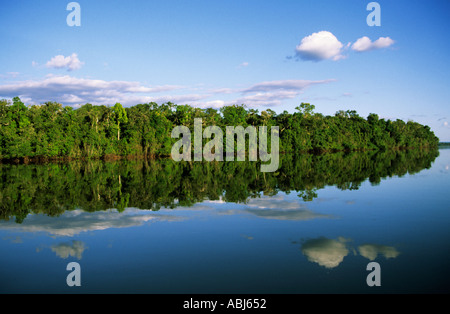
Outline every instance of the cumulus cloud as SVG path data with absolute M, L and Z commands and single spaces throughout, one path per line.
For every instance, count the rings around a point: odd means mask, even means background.
M 302 38 L 301 42 L 296 48 L 296 57 L 300 59 L 311 61 L 318 61 L 330 59 L 335 61 L 345 58 L 342 54 L 342 50 L 344 46 L 331 32 L 327 31 L 321 31 Z
M 63 69 L 65 68 L 69 71 L 77 70 L 81 68 L 81 67 L 84 63 L 79 60 L 77 55 L 78 54 L 74 53 L 72 55 L 65 57 L 62 55 L 58 55 L 52 58 L 46 63 L 46 67 L 50 68 Z
M 379 49 L 386 48 L 394 44 L 396 42 L 389 37 L 381 37 L 372 42 L 366 35 L 356 40 L 353 44 L 349 43 L 345 45 L 339 41 L 335 35 L 328 31 L 319 31 L 303 38 L 300 43 L 296 48 L 294 57 L 298 60 L 313 61 L 331 60 L 335 61 L 343 59 L 348 57 L 344 53 L 350 46 L 353 51 L 362 52 Z M 289 59 L 293 57 L 288 57 Z
M 379 49 L 386 48 L 394 44 L 394 40 L 393 40 L 389 37 L 381 37 L 373 42 L 366 36 L 360 38 L 351 46 L 352 50 L 359 52 L 363 52 L 368 51 Z

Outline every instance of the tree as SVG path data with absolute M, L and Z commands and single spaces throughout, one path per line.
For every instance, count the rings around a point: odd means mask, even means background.
M 223 117 L 223 125 L 226 126 L 247 126 L 247 121 L 246 123 L 248 113 L 244 105 L 232 105 L 230 106 L 226 106 L 221 108 L 220 111 L 222 113 Z
M 116 103 L 113 108 L 113 112 L 114 112 L 117 123 L 118 130 L 117 131 L 117 139 L 119 142 L 120 138 L 120 124 L 123 123 L 127 123 L 128 121 L 128 119 L 126 111 L 120 103 Z
M 303 101 L 300 105 L 295 108 L 296 109 L 306 117 L 310 116 L 312 115 L 315 108 L 315 106 L 308 103 L 303 103 Z
M 285 111 L 277 115 L 275 111 L 267 109 L 260 113 L 255 109 L 250 109 L 242 105 L 224 106 L 219 110 L 210 108 L 202 109 L 185 105 L 147 103 L 125 108 L 118 102 L 113 107 L 105 105 L 97 106 L 88 103 L 75 110 L 52 101 L 28 107 L 17 96 L 11 100 L 0 100 L 0 159 L 28 157 L 44 157 L 97 158 L 129 155 L 153 157 L 162 156 L 170 156 L 171 149 L 176 140 L 170 136 L 174 125 L 184 125 L 193 128 L 194 118 L 202 118 L 203 127 L 216 125 L 224 129 L 227 126 L 268 126 L 278 126 L 280 131 L 280 152 L 291 153 L 318 151 L 386 150 L 396 148 L 412 148 L 437 147 L 439 140 L 429 127 L 412 121 L 404 122 L 400 120 L 393 121 L 382 119 L 372 112 L 366 119 L 361 117 L 353 110 L 340 110 L 333 116 L 325 116 L 319 113 L 313 113 L 314 105 L 302 102 L 296 109 L 300 112 L 290 113 Z

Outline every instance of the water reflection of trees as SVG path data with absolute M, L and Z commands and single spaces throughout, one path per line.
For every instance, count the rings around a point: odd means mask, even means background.
M 171 159 L 107 162 L 95 161 L 83 162 L 55 163 L 40 165 L 0 165 L 0 219 L 8 219 L 15 217 L 16 222 L 22 222 L 29 213 L 41 213 L 51 216 L 56 216 L 67 210 L 81 208 L 87 211 L 95 211 L 116 208 L 120 211 L 128 207 L 152 210 L 158 210 L 163 207 L 189 206 L 206 199 L 215 200 L 221 199 L 230 202 L 243 202 L 259 194 L 274 195 L 279 191 L 289 192 L 294 190 L 304 201 L 309 201 L 318 196 L 318 191 L 326 186 L 333 185 L 343 190 L 357 189 L 366 179 L 375 185 L 380 183 L 383 178 L 416 173 L 430 166 L 438 155 L 438 150 L 407 150 L 401 151 L 340 153 L 316 155 L 311 154 L 295 155 L 282 155 L 280 159 L 281 164 L 279 170 L 273 173 L 261 173 L 258 162 L 175 162 Z

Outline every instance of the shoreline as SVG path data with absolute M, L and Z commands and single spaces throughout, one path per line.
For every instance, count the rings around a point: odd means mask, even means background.
M 156 160 L 170 158 L 172 157 L 169 155 L 128 155 L 124 156 L 120 155 L 107 155 L 99 157 L 71 157 L 67 156 L 51 157 L 40 156 L 30 157 L 0 158 L 0 164 L 8 164 L 19 165 L 35 164 L 37 165 L 55 163 L 55 164 L 73 162 L 79 161 L 83 162 L 88 161 L 98 161 L 109 162 L 122 161 L 151 160 Z M 366 148 L 356 149 L 340 149 L 342 150 L 334 149 L 313 149 L 306 151 L 284 152 L 280 152 L 281 155 L 296 154 L 306 154 L 317 155 L 341 153 L 368 152 L 398 151 L 402 151 L 420 149 L 438 149 L 444 147 L 450 146 L 450 142 L 446 145 L 440 146 L 441 142 L 438 146 L 433 147 L 429 146 L 421 147 L 396 147 L 385 149 L 370 149 Z M 248 156 L 248 152 L 246 152 L 246 156 Z

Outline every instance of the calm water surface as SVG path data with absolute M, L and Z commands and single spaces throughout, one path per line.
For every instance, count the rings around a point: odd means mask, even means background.
M 39 165 L 0 165 L 0 293 L 338 293 L 449 293 L 450 231 L 450 150 L 442 149 L 437 152 L 413 152 L 334 154 L 318 156 L 283 156 L 280 170 L 273 174 L 259 172 L 259 166 L 251 163 L 176 163 L 170 160 L 105 163 L 99 162 Z M 81 287 L 69 287 L 66 283 L 68 262 L 78 262 L 81 268 Z M 366 265 L 372 261 L 379 263 L 381 270 L 381 287 L 368 287 Z

